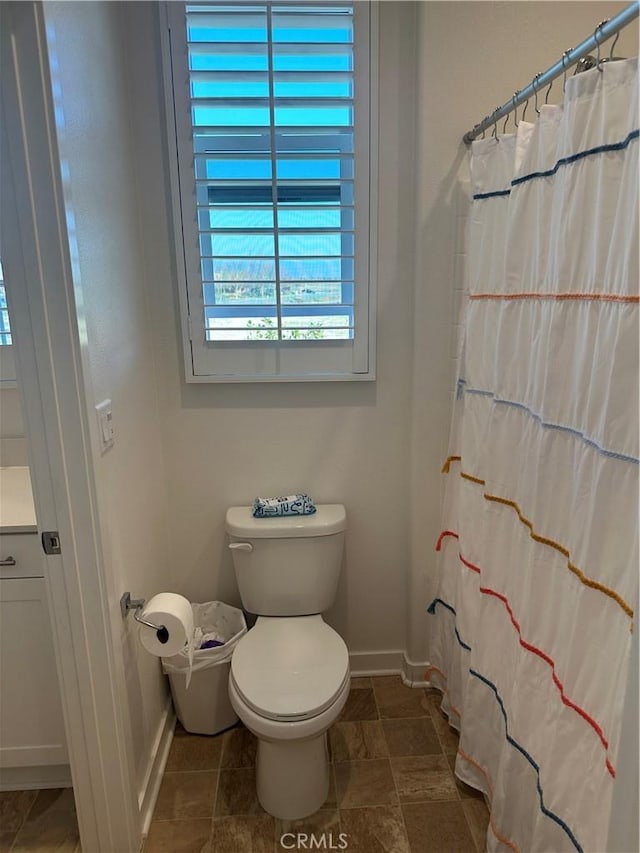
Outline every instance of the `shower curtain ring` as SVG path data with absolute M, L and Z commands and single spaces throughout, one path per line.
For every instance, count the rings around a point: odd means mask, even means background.
M 519 123 L 517 119 L 517 96 L 520 94 L 519 91 L 515 91 L 512 97 L 512 100 L 514 116 L 514 124 L 517 130 Z
M 497 140 L 495 141 L 499 142 L 498 135 L 497 120 L 498 122 L 497 115 L 494 119 L 494 130 L 492 134 L 492 136 Z M 494 117 L 500 108 L 499 107 L 499 106 L 495 108 L 494 113 Z
M 525 121 L 526 111 L 527 111 L 529 99 L 527 97 L 527 100 L 526 100 L 521 118 L 521 122 Z
M 552 88 L 553 84 L 553 80 L 551 80 L 545 94 L 545 102 L 544 100 L 545 105 L 547 105 L 550 92 Z
M 603 72 L 603 68 L 601 66 L 600 47 L 600 43 L 598 40 L 598 34 L 602 27 L 607 23 L 609 19 L 605 19 L 597 25 L 594 31 L 594 38 L 596 45 L 597 54 L 596 55 L 596 67 L 598 71 Z
M 562 58 L 563 78 L 563 95 L 566 87 L 566 75 L 565 58 L 571 53 L 571 49 L 570 49 L 563 52 Z
M 536 74 L 532 82 L 532 84 L 534 91 L 534 108 L 537 115 L 539 115 L 540 111 L 538 107 L 537 90 L 537 84 L 538 80 L 541 75 L 541 71 L 540 73 Z
M 620 35 L 620 31 L 618 30 L 612 43 L 609 56 L 609 61 L 613 60 L 614 58 L 613 54 L 615 46 L 618 40 Z

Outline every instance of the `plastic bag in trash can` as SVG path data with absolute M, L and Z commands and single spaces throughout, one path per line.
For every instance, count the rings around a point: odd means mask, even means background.
M 164 674 L 174 674 L 181 673 L 185 675 L 188 686 L 192 673 L 210 668 L 230 660 L 234 650 L 242 636 L 248 631 L 242 610 L 219 601 L 191 604 L 194 618 L 194 634 L 202 637 L 211 633 L 224 644 L 210 648 L 193 648 L 191 665 L 188 645 L 180 652 L 172 657 L 162 658 L 162 666 Z

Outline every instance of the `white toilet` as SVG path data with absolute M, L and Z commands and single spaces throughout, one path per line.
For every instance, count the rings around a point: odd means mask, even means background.
M 326 732 L 338 717 L 346 701 L 350 685 L 348 650 L 343 640 L 320 616 L 333 603 L 341 569 L 346 515 L 344 505 L 318 505 L 315 515 L 260 519 L 253 519 L 251 507 L 232 507 L 227 511 L 226 524 L 240 594 L 245 610 L 258 616 L 255 626 L 241 639 L 232 656 L 229 691 L 232 706 L 241 720 L 258 738 L 257 771 L 257 796 L 267 813 L 282 819 L 298 819 L 316 812 L 327 799 L 329 784 L 329 764 Z

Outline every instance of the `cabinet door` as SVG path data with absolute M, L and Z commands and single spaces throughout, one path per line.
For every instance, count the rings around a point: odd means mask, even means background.
M 44 573 L 43 553 L 40 543 L 40 537 L 35 533 L 1 533 L 0 538 L 0 579 L 11 578 L 26 578 L 43 577 Z
M 43 578 L 0 579 L 0 767 L 23 767 L 54 764 L 61 765 L 68 763 L 62 711 L 49 616 L 47 608 L 45 582 Z

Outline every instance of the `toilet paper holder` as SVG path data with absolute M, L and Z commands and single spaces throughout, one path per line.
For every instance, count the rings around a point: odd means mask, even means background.
M 164 625 L 157 625 L 142 618 L 139 614 L 145 603 L 145 599 L 132 599 L 130 592 L 125 592 L 120 599 L 120 607 L 123 618 L 125 618 L 130 610 L 133 610 L 135 620 L 141 624 L 156 630 L 157 636 L 160 643 L 167 643 L 169 638 L 169 633 L 167 629 Z

